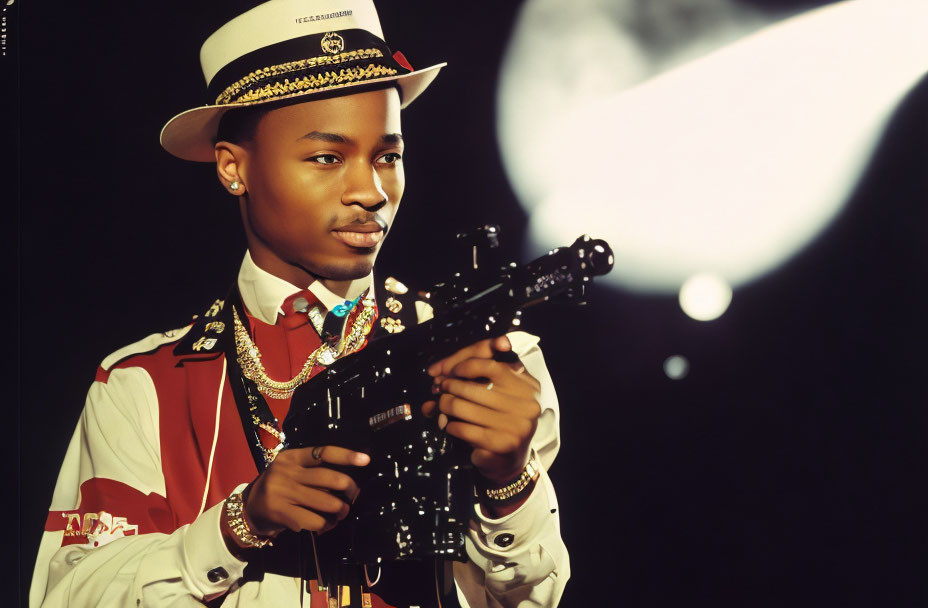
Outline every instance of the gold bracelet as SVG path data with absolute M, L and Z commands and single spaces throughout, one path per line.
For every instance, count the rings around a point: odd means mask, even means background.
M 227 522 L 230 529 L 239 541 L 247 547 L 260 548 L 273 545 L 270 538 L 260 538 L 253 533 L 244 518 L 243 513 L 243 498 L 241 493 L 234 493 L 225 500 L 225 513 Z
M 533 455 L 525 466 L 518 478 L 514 481 L 500 488 L 489 488 L 485 489 L 486 496 L 493 501 L 500 502 L 507 501 L 523 492 L 531 483 L 537 481 L 541 472 L 540 468 Z

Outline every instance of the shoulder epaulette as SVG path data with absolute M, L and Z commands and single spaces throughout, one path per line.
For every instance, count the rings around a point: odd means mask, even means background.
M 194 321 L 190 329 L 174 348 L 174 356 L 188 357 L 202 355 L 206 359 L 212 359 L 222 353 L 225 345 L 225 339 L 231 335 L 231 324 L 224 313 L 225 309 L 225 300 L 216 299 L 204 314 L 194 317 Z
M 138 341 L 121 348 L 107 356 L 100 364 L 101 369 L 108 372 L 119 363 L 133 356 L 150 353 L 156 350 L 162 346 L 182 339 L 189 331 L 192 325 L 189 325 L 185 327 L 158 333 L 152 334 Z

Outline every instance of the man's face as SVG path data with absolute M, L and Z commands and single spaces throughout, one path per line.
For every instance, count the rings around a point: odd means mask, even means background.
M 243 217 L 260 245 L 282 261 L 320 278 L 338 281 L 352 280 L 366 276 L 371 270 L 383 239 L 396 214 L 405 185 L 402 161 L 403 145 L 400 122 L 400 98 L 393 88 L 298 104 L 273 110 L 260 119 L 246 162 L 240 168 L 248 196 L 244 204 Z

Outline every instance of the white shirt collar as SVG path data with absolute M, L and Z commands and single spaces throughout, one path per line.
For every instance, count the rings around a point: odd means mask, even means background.
M 275 324 L 278 314 L 283 314 L 282 305 L 286 298 L 298 291 L 308 289 L 330 311 L 334 306 L 344 303 L 345 298 L 333 293 L 324 286 L 321 281 L 314 281 L 309 285 L 304 287 L 296 286 L 287 281 L 269 273 L 257 266 L 251 257 L 250 252 L 246 251 L 238 277 L 238 287 L 245 307 L 253 316 L 268 324 Z M 347 297 L 352 300 L 370 286 L 372 291 L 369 295 L 373 297 L 372 273 L 366 277 L 352 281 L 347 292 Z

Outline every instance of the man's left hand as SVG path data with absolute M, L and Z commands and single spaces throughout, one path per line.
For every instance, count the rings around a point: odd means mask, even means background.
M 484 340 L 460 350 L 454 354 L 431 365 L 427 371 L 434 379 L 439 400 L 423 403 L 423 413 L 429 417 L 439 413 L 439 423 L 449 434 L 469 443 L 473 448 L 471 460 L 480 473 L 490 481 L 502 485 L 510 482 L 518 476 L 528 462 L 531 442 L 542 410 L 537 399 L 541 384 L 528 373 L 520 362 L 508 363 L 494 360 L 495 353 L 511 351 L 512 347 L 506 335 L 498 338 Z

